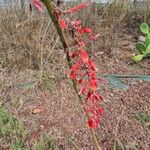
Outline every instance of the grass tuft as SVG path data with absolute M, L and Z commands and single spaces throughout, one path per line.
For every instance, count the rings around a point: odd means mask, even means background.
M 150 114 L 148 113 L 139 113 L 135 115 L 136 119 L 138 120 L 140 124 L 150 130 Z
M 39 141 L 36 143 L 35 142 L 34 149 L 35 150 L 42 150 L 40 149 L 47 150 L 58 150 L 56 143 L 57 142 L 53 139 L 50 139 L 47 135 L 43 134 L 42 134 Z

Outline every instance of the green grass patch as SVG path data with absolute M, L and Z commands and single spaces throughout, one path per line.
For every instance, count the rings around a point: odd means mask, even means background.
M 12 150 L 29 150 L 29 148 L 27 148 L 26 141 L 27 134 L 27 130 L 26 129 L 23 121 L 15 119 L 4 107 L 0 107 L 0 141 L 5 141 L 4 143 L 0 143 L 0 149 L 2 149 L 6 146 L 4 145 L 8 145 L 9 149 Z M 54 139 L 50 138 L 45 134 L 43 134 L 36 143 L 31 141 L 30 141 L 32 144 L 31 149 L 34 150 L 58 150 L 56 142 Z
M 57 145 L 55 140 L 50 138 L 45 134 L 42 134 L 38 142 L 34 144 L 34 150 L 58 150 Z
M 0 138 L 7 142 L 8 145 L 10 145 L 10 149 L 13 150 L 23 150 L 25 149 L 24 140 L 26 136 L 26 131 L 23 121 L 15 119 L 5 108 L 1 107 L 0 108 Z M 2 147 L 2 144 L 1 145 Z
M 150 114 L 148 113 L 139 113 L 135 115 L 136 119 L 140 122 L 141 125 L 149 129 L 150 131 Z
M 42 76 L 42 80 L 44 85 L 48 90 L 52 91 L 55 87 L 55 85 L 57 81 L 56 82 L 56 77 L 55 76 L 51 76 L 47 73 L 49 72 L 44 71 Z

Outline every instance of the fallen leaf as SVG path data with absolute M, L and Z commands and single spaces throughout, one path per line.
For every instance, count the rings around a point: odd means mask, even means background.
M 39 107 L 38 109 L 38 107 L 33 109 L 32 110 L 32 114 L 35 114 L 40 113 L 44 111 L 44 109 Z

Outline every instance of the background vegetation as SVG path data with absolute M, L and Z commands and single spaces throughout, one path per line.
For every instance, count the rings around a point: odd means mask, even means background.
M 27 149 L 42 150 L 69 149 L 93 149 L 95 148 L 88 135 L 88 130 L 85 125 L 84 118 L 75 97 L 70 81 L 68 81 L 68 69 L 65 60 L 61 44 L 52 24 L 46 12 L 43 14 L 39 13 L 35 8 L 30 8 L 27 1 L 25 5 L 21 5 L 15 0 L 8 7 L 0 7 L 0 149 L 22 150 Z M 104 4 L 92 3 L 88 9 L 82 10 L 73 17 L 80 18 L 86 26 L 92 27 L 100 36 L 99 40 L 94 43 L 88 43 L 89 54 L 95 58 L 100 74 L 139 74 L 150 75 L 149 68 L 149 60 L 147 59 L 135 65 L 131 59 L 133 53 L 137 53 L 135 45 L 139 40 L 139 36 L 141 35 L 139 27 L 142 22 L 150 23 L 150 1 L 147 1 L 131 3 L 127 0 L 114 0 L 109 3 Z M 100 89 L 106 98 L 104 106 L 105 113 L 101 126 L 97 131 L 97 136 L 101 139 L 104 149 L 133 149 L 148 150 L 149 146 L 148 141 L 150 125 L 149 110 L 149 82 L 137 81 L 132 82 L 125 80 L 124 82 L 133 88 L 126 91 L 120 91 L 102 84 Z M 75 4 L 74 2 L 67 2 L 62 7 L 66 9 Z M 67 39 L 69 44 L 71 39 Z

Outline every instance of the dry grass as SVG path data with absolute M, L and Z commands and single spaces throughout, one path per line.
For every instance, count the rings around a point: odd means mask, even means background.
M 20 9 L 8 8 L 10 9 L 1 9 L 0 12 L 0 40 L 1 46 L 0 51 L 1 61 L 0 68 L 8 68 L 8 70 L 13 68 L 20 69 L 26 68 L 31 69 L 40 69 L 45 67 L 53 61 L 53 52 L 60 51 L 61 47 L 59 41 L 52 24 L 50 22 L 49 18 L 46 14 L 42 15 L 35 11 L 31 13 L 26 8 L 25 12 L 20 11 Z M 132 33 L 137 31 L 137 27 L 144 19 L 149 18 L 149 12 L 148 5 L 139 8 L 136 6 L 132 9 L 125 3 L 117 2 L 117 1 L 111 4 L 107 4 L 106 6 L 99 6 L 95 4 L 88 9 L 81 12 L 83 13 L 78 13 L 74 18 L 81 18 L 84 24 L 93 28 L 96 32 L 101 34 L 101 42 L 97 48 L 106 50 L 113 46 L 117 44 L 118 36 L 122 36 L 126 32 Z M 124 26 L 129 27 L 127 31 L 123 32 Z M 143 16 L 140 14 L 144 14 Z
M 12 11 L 8 10 L 4 10 L 2 11 L 1 12 L 1 19 L 0 17 L 1 25 L 1 33 L 0 31 L 1 39 L 1 49 L 0 53 L 1 57 L 1 68 L 5 67 L 9 69 L 15 68 L 16 69 L 22 69 L 26 68 L 31 69 L 40 69 L 41 65 L 48 60 L 51 60 L 52 56 L 51 53 L 53 53 L 55 47 L 56 50 L 59 47 L 58 42 L 57 45 L 55 44 L 58 40 L 56 34 L 51 25 L 49 18 L 45 16 L 43 16 L 36 12 L 34 13 L 24 13 L 19 11 L 19 10 L 12 13 Z

